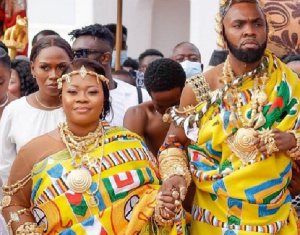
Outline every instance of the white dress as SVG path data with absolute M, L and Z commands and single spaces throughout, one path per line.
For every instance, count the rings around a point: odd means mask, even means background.
M 106 117 L 106 121 L 110 123 L 111 126 L 123 126 L 123 120 L 125 113 L 126 112 L 128 108 L 133 106 L 138 105 L 138 96 L 136 87 L 122 81 L 115 79 L 114 80 L 117 84 L 117 88 L 114 89 L 109 91 L 110 92 L 112 111 L 113 109 L 113 114 L 111 113 Z M 151 100 L 151 98 L 148 93 L 145 89 L 141 89 L 142 91 L 143 102 L 146 102 Z
M 0 123 L 0 176 L 4 185 L 8 178 L 12 164 L 20 148 L 34 138 L 51 131 L 57 128 L 59 122 L 65 121 L 65 116 L 62 108 L 57 109 L 49 111 L 38 109 L 30 105 L 27 100 L 25 96 L 19 99 L 12 102 L 4 109 L 2 117 Z M 0 200 L 2 197 L 2 190 L 0 190 Z

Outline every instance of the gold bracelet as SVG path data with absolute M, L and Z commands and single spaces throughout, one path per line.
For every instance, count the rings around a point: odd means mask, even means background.
M 11 196 L 15 193 L 20 189 L 24 187 L 31 179 L 32 177 L 32 173 L 30 173 L 23 178 L 24 179 L 19 180 L 14 184 L 10 185 L 6 185 L 2 186 L 3 194 L 3 195 L 7 196 Z
M 42 229 L 37 226 L 37 223 L 31 222 L 25 222 L 25 223 L 19 226 L 16 231 L 16 235 L 42 235 Z
M 27 213 L 31 211 L 27 208 L 22 208 L 24 209 L 21 209 L 17 211 L 13 212 L 9 212 L 10 216 L 10 219 L 6 225 L 8 230 L 11 230 L 11 224 L 14 222 L 19 222 L 20 220 L 19 214 L 20 215 L 24 214 L 27 215 L 29 214 Z
M 191 181 L 191 176 L 190 172 L 188 168 L 188 161 L 186 155 L 184 151 L 178 148 L 168 148 L 164 150 L 163 150 L 159 156 L 159 172 L 161 176 L 163 181 L 164 181 L 171 177 L 176 175 L 184 177 L 188 186 L 190 185 Z
M 287 151 L 288 156 L 294 160 L 300 160 L 300 134 L 298 133 L 294 130 L 290 130 L 286 132 L 292 134 L 293 134 L 296 140 L 296 146 L 293 148 Z

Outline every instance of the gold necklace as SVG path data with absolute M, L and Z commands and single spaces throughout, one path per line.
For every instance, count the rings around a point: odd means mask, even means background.
M 0 105 L 0 108 L 5 107 L 7 104 L 9 100 L 9 96 L 7 92 L 6 94 L 6 99 L 3 104 Z
M 243 163 L 246 163 L 253 159 L 257 156 L 258 152 L 256 148 L 253 144 L 256 132 L 256 128 L 257 129 L 265 124 L 266 120 L 262 112 L 263 110 L 263 106 L 269 101 L 265 92 L 265 85 L 267 81 L 267 76 L 265 72 L 264 74 L 260 79 L 263 81 L 261 86 L 258 85 L 259 79 L 257 75 L 255 76 L 254 81 L 254 90 L 251 99 L 251 119 L 247 123 L 242 114 L 241 108 L 242 106 L 242 99 L 241 94 L 238 89 L 238 87 L 234 87 L 226 92 L 224 100 L 230 108 L 231 113 L 229 119 L 230 123 L 239 130 L 232 136 L 228 136 L 227 142 L 230 148 Z M 228 84 L 234 80 L 234 76 L 229 61 L 229 56 L 224 64 L 223 71 L 224 83 Z M 241 128 L 237 120 L 240 120 L 242 124 Z
M 99 202 L 97 197 L 95 195 L 99 188 L 100 183 L 102 162 L 103 157 L 104 153 L 104 130 L 100 121 L 98 126 L 94 132 L 90 132 L 87 136 L 82 137 L 76 136 L 71 132 L 66 122 L 64 122 L 59 124 L 59 129 L 62 140 L 65 144 L 71 156 L 72 160 L 71 164 L 75 169 L 71 171 L 68 175 L 67 180 L 67 184 L 70 189 L 74 192 L 78 193 L 82 193 L 86 192 L 89 196 L 89 202 L 90 206 L 94 207 L 98 206 Z M 98 179 L 96 185 L 95 191 L 89 191 L 92 183 L 92 177 L 90 171 L 93 167 L 98 168 Z M 99 145 L 99 140 L 102 135 L 102 151 L 100 159 L 100 165 L 97 164 L 97 157 L 93 155 L 89 155 L 89 153 L 95 150 Z M 90 147 L 91 143 L 93 145 Z
M 44 108 L 49 109 L 56 109 L 62 107 L 62 104 L 58 106 L 50 107 L 43 104 L 42 104 L 37 95 L 37 91 L 35 94 L 35 98 L 38 103 Z

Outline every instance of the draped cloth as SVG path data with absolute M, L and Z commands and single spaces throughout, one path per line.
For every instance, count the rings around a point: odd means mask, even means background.
M 92 192 L 96 190 L 95 196 L 98 202 L 98 206 L 94 207 L 89 204 L 90 197 L 86 192 L 82 193 L 75 193 L 68 189 L 67 182 L 67 177 L 70 171 L 74 169 L 71 164 L 71 158 L 69 152 L 65 149 L 49 156 L 35 165 L 33 169 L 31 201 L 32 212 L 38 224 L 45 226 L 44 234 L 58 234 L 62 235 L 77 234 L 83 235 L 88 234 L 110 234 L 175 234 L 185 234 L 185 227 L 181 224 L 183 220 L 179 219 L 175 224 L 173 228 L 159 228 L 154 225 L 152 217 L 156 201 L 156 196 L 161 182 L 158 173 L 157 161 L 142 141 L 139 136 L 122 128 L 112 127 L 106 130 L 100 180 L 98 178 L 100 173 L 97 167 L 90 170 L 92 176 L 93 182 L 90 188 Z M 97 157 L 99 166 L 102 152 L 102 145 L 88 155 Z M 97 183 L 99 181 L 99 190 L 97 190 Z M 180 213 L 179 217 L 182 218 L 184 214 Z
M 291 206 L 291 196 L 287 187 L 291 179 L 292 165 L 291 159 L 284 152 L 279 152 L 266 156 L 259 153 L 254 159 L 245 164 L 232 152 L 226 142 L 227 138 L 233 134 L 236 130 L 229 121 L 230 110 L 222 101 L 217 105 L 212 106 L 200 121 L 197 141 L 188 148 L 191 172 L 197 188 L 192 211 L 193 220 L 191 226 L 192 234 L 234 235 L 259 234 L 297 234 L 296 222 L 297 218 Z M 270 52 L 266 50 L 265 55 L 269 59 L 268 74 L 269 78 L 266 85 L 266 92 L 269 102 L 263 108 L 263 113 L 267 120 L 263 128 L 277 128 L 282 131 L 293 130 L 299 130 L 299 119 L 300 83 L 297 75 L 289 69 Z M 239 89 L 242 99 L 242 114 L 244 119 L 249 121 L 251 116 L 251 96 L 254 90 L 253 78 L 246 78 Z

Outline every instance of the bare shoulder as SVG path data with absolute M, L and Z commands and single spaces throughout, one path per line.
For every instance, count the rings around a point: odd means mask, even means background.
M 210 87 L 211 91 L 222 88 L 222 83 L 220 83 L 220 79 L 222 78 L 222 74 L 223 64 L 221 64 L 214 67 L 204 73 L 203 75 L 205 78 Z

